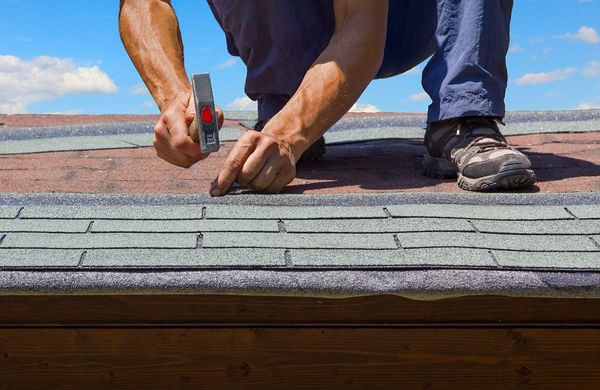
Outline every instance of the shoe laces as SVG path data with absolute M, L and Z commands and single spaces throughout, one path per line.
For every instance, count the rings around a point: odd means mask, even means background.
M 493 118 L 470 118 L 462 121 L 457 127 L 456 136 L 464 140 L 454 147 L 451 153 L 452 157 L 460 153 L 475 148 L 474 154 L 505 148 L 509 147 L 505 139 L 499 130 Z

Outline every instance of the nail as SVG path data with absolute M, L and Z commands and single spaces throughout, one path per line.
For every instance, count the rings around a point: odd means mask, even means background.
M 219 189 L 215 188 L 214 188 L 210 190 L 210 195 L 213 197 L 217 197 L 221 196 L 221 191 Z

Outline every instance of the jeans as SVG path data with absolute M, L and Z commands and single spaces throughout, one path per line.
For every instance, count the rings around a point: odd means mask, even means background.
M 502 118 L 505 114 L 504 100 L 507 83 L 506 55 L 509 44 L 509 32 L 513 0 L 389 0 L 387 39 L 383 62 L 376 78 L 392 77 L 404 73 L 431 56 L 422 76 L 422 86 L 433 101 L 428 110 L 428 123 L 467 116 L 489 116 Z M 225 33 L 229 52 L 240 57 L 247 67 L 245 91 L 250 98 L 258 101 L 259 120 L 268 120 L 281 109 L 298 88 L 307 70 L 326 47 L 334 31 L 335 24 L 332 0 L 207 0 L 212 11 Z

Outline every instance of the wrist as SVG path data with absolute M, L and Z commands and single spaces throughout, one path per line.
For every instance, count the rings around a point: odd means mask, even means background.
M 157 104 L 161 113 L 173 106 L 179 106 L 183 105 L 187 107 L 192 91 L 191 85 L 187 85 L 181 85 L 175 88 L 170 88 L 158 93 L 156 99 Z
M 289 121 L 281 125 L 275 116 L 271 121 L 270 120 L 262 131 L 262 133 L 274 139 L 279 144 L 288 150 L 293 160 L 297 161 L 310 146 L 313 141 L 308 136 L 305 130 L 294 121 Z

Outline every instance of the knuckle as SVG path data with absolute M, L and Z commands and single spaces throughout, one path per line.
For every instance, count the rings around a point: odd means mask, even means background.
M 261 138 L 261 134 L 260 133 L 256 131 L 250 130 L 251 131 L 247 131 L 244 135 L 245 139 L 246 139 L 249 141 L 257 141 Z
M 173 139 L 173 147 L 178 150 L 184 149 L 187 144 L 187 139 L 184 137 L 176 137 L 174 138 Z
M 153 130 L 155 135 L 160 135 L 164 134 L 165 130 L 165 128 L 163 124 L 159 122 L 155 125 Z
M 242 164 L 239 160 L 235 159 L 228 159 L 225 164 L 230 170 L 239 171 L 242 169 Z
M 187 169 L 194 165 L 194 163 L 193 161 L 189 159 L 184 159 L 186 160 L 181 161 L 179 165 L 181 167 Z
M 285 164 L 287 165 L 282 166 L 280 170 L 280 172 L 283 176 L 287 178 L 291 176 L 295 176 L 295 170 L 293 166 L 289 165 Z

